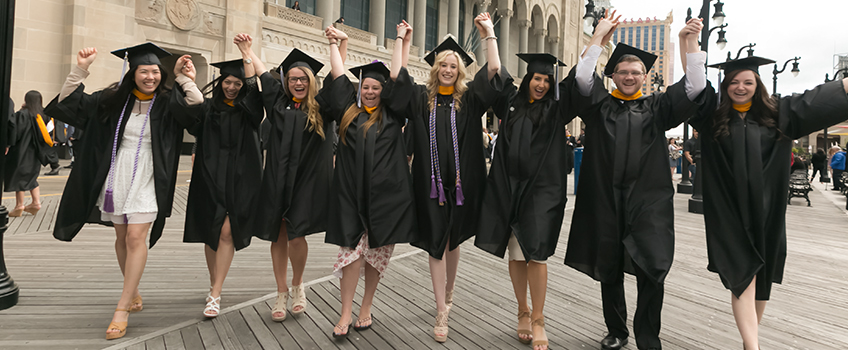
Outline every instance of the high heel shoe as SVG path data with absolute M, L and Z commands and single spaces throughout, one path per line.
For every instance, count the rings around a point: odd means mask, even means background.
M 289 293 L 292 300 L 292 309 L 291 313 L 294 315 L 298 315 L 303 313 L 307 305 L 307 301 L 304 288 L 302 283 L 297 286 L 292 286 Z M 297 307 L 301 307 L 298 311 Z
M 39 203 L 36 207 L 34 204 L 30 204 L 30 205 L 25 206 L 23 210 L 35 216 L 40 209 L 41 209 L 41 205 Z
M 106 340 L 111 340 L 120 338 L 125 336 L 126 334 L 128 322 L 112 322 L 108 325 L 106 336 Z M 131 309 L 127 308 L 127 309 L 116 308 L 115 311 L 123 311 L 129 313 Z M 110 330 L 118 330 L 118 332 L 107 332 Z
M 533 339 L 532 334 L 532 330 L 529 323 L 530 319 L 530 311 L 523 311 L 518 314 L 518 325 L 517 329 L 518 339 L 521 343 L 526 344 L 530 344 Z M 522 326 L 522 320 L 526 318 L 528 322 L 527 326 Z M 522 335 L 527 336 L 526 338 L 522 338 Z
M 271 311 L 272 313 L 272 320 L 276 322 L 281 322 L 285 320 L 287 315 L 287 303 L 289 295 L 288 291 L 284 292 L 278 292 L 277 295 L 274 306 Z M 282 313 L 282 316 L 275 316 L 276 313 Z
M 220 304 L 221 296 L 217 297 L 212 297 L 211 300 L 207 302 L 206 307 L 203 312 L 204 316 L 208 318 L 214 318 L 218 316 L 220 312 Z
M 21 208 L 16 208 L 9 212 L 8 216 L 11 217 L 21 217 L 24 211 L 25 207 L 19 207 Z
M 442 343 L 446 342 L 449 330 L 448 323 L 448 317 L 450 309 L 446 309 L 445 311 L 441 311 L 437 313 L 436 320 L 434 330 L 434 338 L 437 342 Z
M 532 346 L 535 348 L 537 346 L 543 346 L 548 350 L 549 342 L 546 335 L 545 328 L 544 318 L 540 318 L 532 321 L 531 326 L 533 328 L 534 334 L 532 342 Z M 540 328 L 541 334 L 536 335 L 536 330 Z
M 132 299 L 132 303 L 130 308 L 129 311 L 131 313 L 139 312 L 143 310 L 143 302 L 142 297 L 139 295 Z

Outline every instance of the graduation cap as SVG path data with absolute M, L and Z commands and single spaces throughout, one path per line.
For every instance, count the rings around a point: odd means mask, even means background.
M 470 65 L 474 61 L 462 47 L 455 41 L 453 37 L 450 35 L 446 38 L 426 56 L 425 56 L 424 60 L 432 67 L 435 63 L 436 56 L 443 51 L 450 50 L 455 52 L 459 54 L 462 59 L 465 66 Z
M 739 70 L 751 70 L 759 75 L 758 67 L 763 65 L 776 63 L 773 60 L 756 56 L 753 56 L 745 58 L 723 62 L 707 66 L 713 68 L 722 69 L 728 72 Z
M 628 55 L 635 55 L 644 63 L 646 72 L 650 71 L 658 56 L 623 43 L 619 42 L 612 54 L 604 71 L 604 75 L 610 77 L 614 72 L 615 68 L 623 56 Z
M 146 43 L 113 51 L 111 53 L 120 58 L 124 59 L 124 64 L 119 82 L 119 86 L 126 72 L 126 63 L 129 62 L 130 70 L 140 65 L 161 65 L 160 58 L 171 56 L 173 54 L 152 43 L 148 42 Z
M 244 64 L 243 59 L 236 59 L 238 60 L 225 61 L 213 63 L 211 65 L 219 69 L 222 76 L 231 75 L 243 80 L 245 79 Z
M 357 91 L 357 107 L 361 107 L 361 87 L 362 83 L 365 78 L 371 78 L 376 80 L 383 84 L 386 82 L 390 75 L 390 72 L 384 63 L 375 60 L 374 62 L 364 65 L 351 68 L 350 72 L 357 76 L 359 81 L 359 85 Z
M 324 64 L 315 59 L 304 52 L 296 48 L 294 48 L 278 67 L 277 69 L 280 74 L 280 78 L 283 89 L 283 91 L 287 91 L 287 86 L 284 80 L 285 75 L 289 72 L 290 69 L 297 67 L 304 67 L 310 70 L 314 77 L 323 68 Z
M 556 69 L 560 66 L 565 66 L 567 65 L 553 55 L 546 53 L 520 53 L 516 55 L 523 61 L 527 62 L 527 73 L 530 74 L 536 73 L 554 76 L 554 80 L 552 83 L 555 87 L 555 100 L 559 100 L 559 69 Z

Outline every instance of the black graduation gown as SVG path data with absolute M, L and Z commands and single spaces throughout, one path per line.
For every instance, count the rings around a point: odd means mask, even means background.
M 662 283 L 672 264 L 674 250 L 673 201 L 674 189 L 668 167 L 667 141 L 664 131 L 675 127 L 694 114 L 713 92 L 709 85 L 694 102 L 689 100 L 684 90 L 684 79 L 669 87 L 666 92 L 653 94 L 631 101 L 623 101 L 613 97 L 605 88 L 601 79 L 595 74 L 594 88 L 589 97 L 580 95 L 575 79 L 570 91 L 577 112 L 585 123 L 586 142 L 565 261 L 570 266 L 601 282 L 612 283 L 624 272 L 635 273 L 630 258 L 656 283 Z M 569 79 L 576 73 L 572 70 Z
M 197 139 L 197 147 L 188 196 L 183 242 L 202 242 L 217 251 L 221 230 L 225 219 L 228 215 L 235 250 L 239 250 L 249 245 L 252 235 L 250 228 L 250 221 L 255 219 L 253 209 L 260 187 L 262 168 L 262 158 L 259 142 L 258 129 L 263 117 L 262 102 L 260 94 L 256 87 L 255 78 L 250 78 L 243 88 L 246 89 L 244 96 L 234 101 L 234 106 L 227 105 L 221 100 L 204 99 L 199 124 L 189 130 Z
M 712 122 L 715 108 L 706 109 L 689 122 L 700 132 L 701 152 L 698 173 L 703 182 L 703 203 L 709 263 L 708 270 L 718 273 L 724 286 L 738 296 L 747 288 L 754 276 L 757 277 L 756 300 L 769 300 L 772 283 L 781 283 L 786 255 L 786 228 L 785 213 L 787 204 L 790 158 L 793 140 L 848 119 L 848 99 L 841 80 L 821 85 L 804 93 L 780 98 L 778 108 L 779 115 L 776 128 L 767 128 L 756 123 L 750 117 L 758 112 L 752 108 L 744 120 L 732 109 L 729 125 L 730 135 L 716 138 Z M 714 95 L 711 105 L 716 106 Z
M 42 151 L 50 146 L 44 143 L 42 134 L 38 127 L 36 118 L 28 109 L 23 109 L 10 116 L 8 124 L 10 128 L 8 132 L 9 138 L 8 143 L 10 147 L 5 159 L 4 174 L 4 192 L 29 191 L 39 186 L 37 179 L 42 166 Z
M 86 132 L 85 138 L 75 142 L 75 165 L 68 178 L 59 206 L 53 235 L 59 240 L 71 241 L 86 223 L 107 224 L 100 220 L 101 213 L 96 203 L 108 175 L 113 142 L 120 114 L 104 112 L 103 90 L 90 94 L 84 93 L 84 84 L 80 84 L 74 92 L 59 103 L 57 95 L 44 110 L 51 116 Z M 160 238 L 166 218 L 171 215 L 183 130 L 195 126 L 201 106 L 186 106 L 184 93 L 178 85 L 173 90 L 157 96 L 149 119 L 152 141 L 154 173 L 154 181 L 158 211 L 150 236 L 150 248 Z M 131 97 L 124 114 L 128 116 L 134 107 L 135 97 Z M 123 131 L 129 118 L 124 118 L 119 137 L 123 138 Z
M 555 253 L 566 206 L 567 175 L 569 171 L 567 140 L 564 126 L 576 116 L 568 110 L 568 101 L 564 98 L 558 101 L 550 97 L 534 102 L 531 106 L 518 108 L 530 108 L 527 114 L 515 109 L 517 93 L 514 85 L 498 101 L 494 106 L 495 115 L 502 120 L 494 159 L 488 175 L 475 245 L 483 250 L 500 257 L 504 256 L 510 236 L 514 232 L 526 261 L 534 260 L 543 261 Z M 536 124 L 529 118 L 530 114 L 541 116 Z M 562 87 L 568 86 L 563 82 Z
M 386 91 L 390 93 L 388 107 L 396 112 L 409 118 L 411 130 L 407 131 L 411 145 L 410 153 L 415 156 L 412 166 L 413 182 L 419 227 L 419 238 L 411 244 L 425 250 L 434 258 L 441 259 L 446 247 L 453 250 L 466 240 L 476 234 L 485 185 L 486 167 L 484 154 L 481 116 L 492 106 L 505 87 L 512 86 L 512 79 L 504 68 L 489 81 L 488 76 L 488 66 L 484 65 L 468 85 L 468 89 L 462 96 L 460 109 L 456 113 L 457 142 L 459 151 L 459 163 L 464 203 L 461 207 L 456 205 L 456 170 L 450 119 L 450 96 L 440 96 L 436 111 L 436 134 L 439 162 L 446 201 L 445 206 L 440 206 L 437 199 L 430 199 L 431 187 L 430 130 L 429 121 L 430 114 L 428 92 L 426 85 L 416 85 L 406 69 L 402 68 L 397 80 L 387 84 Z
M 267 148 L 266 160 L 259 199 L 256 203 L 256 236 L 264 240 L 277 241 L 283 218 L 286 222 L 288 240 L 315 233 L 326 231 L 333 166 L 332 162 L 334 133 L 332 119 L 323 107 L 318 113 L 322 114 L 324 138 L 307 128 L 309 124 L 307 114 L 302 110 L 294 107 L 293 102 L 281 88 L 281 83 L 267 72 L 261 75 L 263 102 L 270 127 L 268 137 L 265 141 Z
M 369 247 L 374 248 L 399 243 L 407 243 L 416 240 L 416 219 L 411 180 L 401 128 L 406 117 L 382 107 L 382 126 L 375 122 L 363 136 L 362 127 L 369 117 L 368 113 L 360 113 L 348 126 L 344 142 L 340 141 L 338 145 L 332 185 L 329 213 L 325 242 L 354 249 L 367 229 Z M 329 110 L 326 116 L 331 117 L 340 125 L 343 114 L 352 105 L 356 103 L 356 88 L 345 75 L 334 80 L 329 76 L 325 79 L 324 87 L 319 95 L 319 103 Z M 385 108 L 389 102 L 385 99 L 389 93 L 384 89 L 381 102 Z

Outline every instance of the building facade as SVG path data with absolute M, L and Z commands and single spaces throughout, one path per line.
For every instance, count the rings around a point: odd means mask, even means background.
M 76 51 L 85 47 L 99 48 L 98 58 L 90 68 L 91 74 L 85 83 L 87 92 L 95 91 L 119 80 L 122 68 L 122 60 L 109 54 L 112 50 L 150 41 L 173 53 L 173 57 L 162 61 L 169 70 L 178 55 L 190 54 L 198 70 L 197 82 L 201 87 L 214 78 L 216 71 L 209 63 L 240 58 L 239 52 L 231 40 L 238 33 L 248 33 L 254 37 L 254 49 L 269 69 L 276 67 L 293 48 L 299 48 L 321 61 L 329 63 L 329 47 L 322 33 L 325 26 L 336 25 L 348 34 L 350 39 L 346 64 L 351 67 L 379 60 L 390 63 L 395 36 L 395 24 L 404 19 L 413 26 L 413 43 L 408 69 L 419 82 L 425 81 L 430 68 L 422 59 L 449 32 L 471 50 L 477 62 L 468 68 L 474 73 L 485 61 L 485 55 L 473 22 L 476 13 L 489 11 L 495 19 L 501 62 L 518 81 L 527 69 L 514 54 L 521 52 L 548 52 L 556 55 L 569 65 L 562 74 L 576 64 L 578 56 L 589 39 L 582 29 L 583 0 L 299 0 L 300 11 L 292 9 L 293 0 L 17 0 L 13 57 L 12 98 L 20 103 L 27 90 L 39 90 L 47 101 L 57 94 L 72 65 L 76 63 Z M 330 71 L 328 65 L 318 75 L 321 79 Z M 334 23 L 342 16 L 345 24 Z
M 663 78 L 663 88 L 674 83 L 674 76 L 673 72 L 675 55 L 674 45 L 671 41 L 671 32 L 670 27 L 673 21 L 672 13 L 670 11 L 666 18 L 662 20 L 648 18 L 626 19 L 621 23 L 613 35 L 612 42 L 616 44 L 620 42 L 654 54 L 659 57 L 652 68 L 648 73 L 642 88 L 642 93 L 646 95 L 657 91 L 653 86 L 656 73 Z

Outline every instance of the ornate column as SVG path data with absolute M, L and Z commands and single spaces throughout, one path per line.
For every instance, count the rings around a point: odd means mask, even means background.
M 372 0 L 370 3 L 370 12 L 369 31 L 377 35 L 377 46 L 385 46 L 385 44 L 386 0 Z
M 461 42 L 463 38 L 459 38 L 459 22 L 460 4 L 460 0 L 449 0 L 448 15 L 448 32 L 457 38 L 457 42 Z
M 528 42 L 529 28 L 531 25 L 531 21 L 525 19 L 518 21 L 519 29 L 519 53 L 528 53 Z M 527 64 L 523 60 L 519 60 L 518 76 L 523 77 L 526 73 Z
M 536 38 L 536 52 L 539 53 L 544 53 L 546 52 L 545 48 L 545 44 L 546 40 L 545 39 L 547 34 L 547 30 L 545 29 L 537 29 L 533 31 Z
M 423 57 L 425 52 L 426 24 L 427 0 L 414 0 L 414 4 L 413 33 L 413 45 L 417 46 L 419 51 L 418 53 L 418 57 Z
M 316 1 L 316 15 L 323 18 L 323 27 L 325 28 L 331 25 L 338 17 L 334 16 L 334 1 L 322 1 L 318 0 L 320 1 Z
M 501 16 L 499 24 L 500 30 L 498 41 L 498 47 L 500 55 L 501 65 L 509 69 L 510 65 L 508 65 L 513 54 L 510 50 L 510 26 L 511 18 L 513 15 L 513 11 L 509 9 L 499 12 Z
M 561 52 L 559 52 L 559 44 L 560 38 L 558 37 L 550 37 L 549 36 L 548 41 L 550 44 L 551 48 L 550 53 L 557 57 L 558 59 L 561 55 Z

